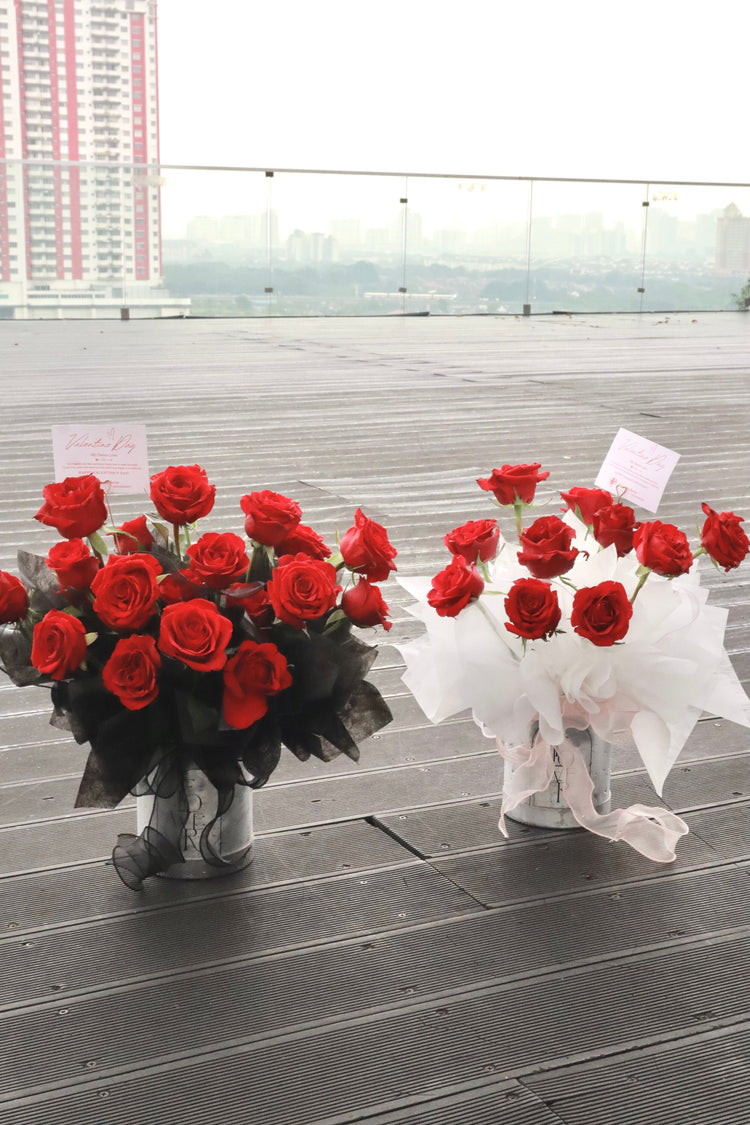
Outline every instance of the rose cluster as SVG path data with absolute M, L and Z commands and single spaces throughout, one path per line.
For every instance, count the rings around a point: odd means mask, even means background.
M 689 571 L 695 558 L 704 553 L 727 571 L 740 565 L 750 550 L 748 538 L 741 526 L 743 519 L 731 512 L 717 512 L 704 502 L 702 508 L 706 518 L 700 534 L 700 547 L 693 551 L 685 534 L 676 526 L 656 520 L 639 522 L 633 509 L 615 499 L 606 489 L 576 487 L 560 494 L 567 510 L 586 526 L 587 549 L 577 546 L 575 528 L 557 515 L 541 516 L 524 528 L 523 511 L 534 503 L 537 485 L 549 476 L 538 463 L 503 466 L 477 482 L 484 491 L 491 492 L 500 506 L 514 508 L 520 550 L 516 552 L 517 561 L 530 575 L 514 579 L 504 599 L 505 629 L 523 641 L 548 640 L 562 628 L 563 611 L 558 596 L 558 587 L 573 591 L 569 628 L 595 646 L 608 647 L 624 639 L 628 633 L 638 592 L 651 572 L 671 580 Z M 482 596 L 491 577 L 489 566 L 505 547 L 496 519 L 470 521 L 446 534 L 444 542 L 453 556 L 448 566 L 434 577 L 426 599 L 440 616 L 453 617 Z M 617 580 L 576 588 L 567 576 L 579 556 L 612 546 L 620 559 L 633 553 L 638 565 L 636 584 L 630 592 Z
M 285 630 L 331 634 L 350 625 L 392 627 L 379 586 L 395 569 L 395 552 L 383 527 L 357 510 L 354 524 L 341 538 L 336 556 L 313 529 L 303 524 L 300 506 L 290 498 L 268 490 L 252 491 L 240 499 L 246 539 L 235 533 L 206 531 L 191 543 L 189 528 L 213 510 L 216 490 L 200 465 L 171 466 L 151 478 L 150 496 L 157 513 L 151 520 L 145 514 L 118 526 L 107 526 L 107 499 L 98 478 L 90 474 L 47 485 L 36 519 L 58 531 L 63 539 L 51 548 L 45 560 L 47 577 L 38 587 L 0 570 L 0 625 L 11 625 L 29 643 L 30 663 L 39 675 L 58 682 L 81 676 L 96 677 L 128 712 L 143 711 L 159 697 L 164 682 L 165 660 L 185 669 L 184 676 L 218 674 L 222 677 L 221 722 L 234 729 L 246 730 L 265 716 L 271 700 L 293 687 L 295 670 L 283 653 L 280 638 Z M 346 590 L 339 579 L 346 569 L 352 573 Z

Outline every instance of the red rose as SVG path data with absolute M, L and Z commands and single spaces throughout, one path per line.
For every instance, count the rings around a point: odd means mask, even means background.
M 195 599 L 188 602 L 166 606 L 162 612 L 158 648 L 164 654 L 179 660 L 195 670 L 208 672 L 222 670 L 227 660 L 225 649 L 231 639 L 233 629 L 230 621 L 222 615 L 214 603 L 201 599 Z
M 22 620 L 26 615 L 29 603 L 27 591 L 20 579 L 8 572 L 0 571 L 0 625 Z
M 385 581 L 396 567 L 392 560 L 398 554 L 389 541 L 387 533 L 384 527 L 364 515 L 360 508 L 356 510 L 355 517 L 355 525 L 346 532 L 340 541 L 339 550 L 346 566 L 351 570 L 362 575 L 370 582 Z
M 461 556 L 470 564 L 476 563 L 478 559 L 485 563 L 493 558 L 496 552 L 500 534 L 496 519 L 491 519 L 476 521 L 469 521 L 449 532 L 444 539 L 444 543 L 452 554 Z
M 633 607 L 622 584 L 614 581 L 606 581 L 594 587 L 580 589 L 575 593 L 571 618 L 571 624 L 575 632 L 582 637 L 601 647 L 610 646 L 622 639 L 627 634 L 633 611 Z
M 505 609 L 509 619 L 504 625 L 508 631 L 528 640 L 544 638 L 554 633 L 561 619 L 561 612 L 556 591 L 547 583 L 534 578 L 521 578 L 514 582 L 504 602 Z
M 171 604 L 179 602 L 186 602 L 198 598 L 202 598 L 206 596 L 202 587 L 197 585 L 189 579 L 187 570 L 178 570 L 166 574 L 159 579 L 158 586 L 158 596 L 166 604 Z
M 253 492 L 240 498 L 240 506 L 246 515 L 245 530 L 249 539 L 264 545 L 274 547 L 285 539 L 299 526 L 302 511 L 296 501 L 269 490 Z
M 539 473 L 540 463 L 514 465 L 503 465 L 501 469 L 493 469 L 489 478 L 476 480 L 482 490 L 491 491 L 502 506 L 513 505 L 517 499 L 527 505 L 533 501 L 537 485 L 549 476 L 549 471 Z
M 91 589 L 94 596 L 93 609 L 104 624 L 110 628 L 132 630 L 140 628 L 152 616 L 159 593 L 157 577 L 161 572 L 161 566 L 153 556 L 146 554 L 132 554 L 121 556 L 111 556 L 105 566 L 99 570 L 91 584 Z
M 582 522 L 590 526 L 593 522 L 594 514 L 601 508 L 613 505 L 612 496 L 608 491 L 596 488 L 589 489 L 579 487 L 575 487 L 566 492 L 560 492 L 561 497 L 569 510 L 578 515 Z
M 137 518 L 123 523 L 115 532 L 109 533 L 113 535 L 116 550 L 120 555 L 141 552 L 149 549 L 154 541 L 147 525 L 146 515 L 142 515 Z
M 299 523 L 295 529 L 280 542 L 275 545 L 276 553 L 279 557 L 290 554 L 305 554 L 313 558 L 324 560 L 332 554 L 331 548 L 327 546 L 321 536 L 312 529 Z
M 439 616 L 448 617 L 455 617 L 466 607 L 471 600 L 479 597 L 484 588 L 484 582 L 482 577 L 474 566 L 467 563 L 462 556 L 458 555 L 453 557 L 448 566 L 433 578 L 431 588 L 427 595 L 427 601 L 436 611 Z
M 634 510 L 627 505 L 616 503 L 606 507 L 602 507 L 596 511 L 593 518 L 594 537 L 599 546 L 606 547 L 615 544 L 618 557 L 624 557 L 632 550 L 634 532 L 641 525 L 636 521 Z
M 261 628 L 273 624 L 274 612 L 265 587 L 257 583 L 235 583 L 223 591 L 228 609 L 234 606 L 241 607 L 248 616 Z
M 108 520 L 105 496 L 98 478 L 92 474 L 78 477 L 68 477 L 63 481 L 46 485 L 43 490 L 44 503 L 34 517 L 40 522 L 56 528 L 63 537 L 68 539 L 81 538 L 92 535 Z
M 391 630 L 392 624 L 387 618 L 389 609 L 383 598 L 379 588 L 364 579 L 360 579 L 357 583 L 346 591 L 342 596 L 341 607 L 353 623 L 358 626 L 363 627 L 382 625 L 386 631 Z
M 268 709 L 268 697 L 277 694 L 292 685 L 292 678 L 285 658 L 275 645 L 270 643 L 258 643 L 248 640 L 240 645 L 236 654 L 228 661 L 224 670 L 224 687 L 223 706 L 225 722 L 238 729 L 247 728 L 264 716 Z
M 745 520 L 731 512 L 717 513 L 704 501 L 701 508 L 707 517 L 701 532 L 701 544 L 714 561 L 724 568 L 726 572 L 739 566 L 750 550 L 750 542 L 744 530 L 739 526 Z
M 558 577 L 571 569 L 578 553 L 577 549 L 570 546 L 574 536 L 574 531 L 557 516 L 546 516 L 538 519 L 527 529 L 520 534 L 519 539 L 522 549 L 517 555 L 518 561 L 528 569 L 536 579 L 549 579 Z
M 298 628 L 303 628 L 305 621 L 318 619 L 334 606 L 341 587 L 336 581 L 336 570 L 330 563 L 312 558 L 302 553 L 294 556 L 286 555 L 280 561 L 267 585 L 267 592 L 277 617 L 283 621 Z
M 144 708 L 156 698 L 159 692 L 157 676 L 161 661 L 154 639 L 147 635 L 135 635 L 131 637 L 118 640 L 112 654 L 102 670 L 102 680 L 106 689 L 118 697 L 121 703 L 130 710 L 138 710 Z
M 641 565 L 665 577 L 675 577 L 687 572 L 692 566 L 693 558 L 690 546 L 686 536 L 680 529 L 673 525 L 656 520 L 643 523 L 636 529 L 633 540 L 636 556 Z
M 61 587 L 81 590 L 89 587 L 99 569 L 99 562 L 82 539 L 75 538 L 58 543 L 51 548 L 45 561 L 50 570 L 55 572 Z
M 196 464 L 192 466 L 171 466 L 151 477 L 150 496 L 160 516 L 171 524 L 180 526 L 191 524 L 204 517 L 213 509 L 215 497 L 215 487 L 209 483 L 205 470 Z
M 201 536 L 195 544 L 187 548 L 187 554 L 190 559 L 190 567 L 187 577 L 194 582 L 203 584 L 212 589 L 223 589 L 249 570 L 250 562 L 246 554 L 244 541 L 238 536 L 230 532 L 224 533 L 208 532 Z
M 59 680 L 76 670 L 84 659 L 86 652 L 86 633 L 85 628 L 79 619 L 65 612 L 53 609 L 34 627 L 31 656 L 31 663 L 42 674 L 49 675 L 52 679 Z

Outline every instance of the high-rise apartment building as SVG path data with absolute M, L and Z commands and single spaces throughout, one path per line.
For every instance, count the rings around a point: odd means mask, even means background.
M 750 273 L 750 217 L 745 217 L 733 201 L 725 208 L 716 225 L 716 270 L 720 273 L 745 274 Z
M 141 316 L 174 313 L 179 303 L 169 299 L 161 283 L 160 179 L 155 172 L 159 157 L 156 0 L 0 0 L 0 59 L 2 87 L 0 102 L 0 316 L 33 317 L 41 316 L 102 315 L 126 305 Z

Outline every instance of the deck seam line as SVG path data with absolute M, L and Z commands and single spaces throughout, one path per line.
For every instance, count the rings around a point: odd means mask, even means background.
M 101 1069 L 96 1078 L 70 1076 L 55 1083 L 39 1084 L 31 1092 L 7 1098 L 0 1093 L 0 1104 L 10 1107 L 49 1101 L 69 1091 L 76 1092 L 96 1089 L 106 1083 L 129 1082 L 135 1075 L 141 1079 L 187 1070 L 196 1063 L 252 1054 L 254 1050 L 276 1044 L 299 1042 L 313 1038 L 324 1032 L 388 1021 L 396 1007 L 399 1015 L 429 1011 L 442 996 L 433 994 L 422 1002 L 405 1002 L 376 1009 L 367 1009 L 365 1016 L 346 1013 L 334 1018 L 302 1021 L 294 1027 L 279 1028 L 277 1032 L 228 1039 L 223 1046 L 213 1044 L 184 1051 L 173 1051 L 156 1061 L 144 1061 L 141 1065 L 125 1064 Z M 623 1056 L 648 1048 L 688 1040 L 693 1033 L 687 1028 L 631 1040 L 609 1048 L 599 1048 L 594 1052 L 572 1054 L 543 1064 L 504 1070 L 502 1078 L 522 1083 L 521 1079 L 592 1062 Z M 749 1013 L 744 1013 L 711 1021 L 702 1030 L 701 1034 L 725 1030 L 748 1023 Z M 476 988 L 471 995 L 478 995 L 489 990 Z M 509 987 L 502 986 L 491 991 L 509 991 Z M 511 987 L 523 982 L 523 978 L 513 981 Z

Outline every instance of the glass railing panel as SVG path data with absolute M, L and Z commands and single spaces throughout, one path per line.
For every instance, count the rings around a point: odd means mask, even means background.
M 651 184 L 650 188 L 646 242 L 646 257 L 644 309 L 662 311 L 730 310 L 744 305 L 746 294 L 742 290 L 750 285 L 750 188 L 726 186 L 696 186 Z
M 272 258 L 278 239 L 278 221 L 274 211 L 270 180 L 261 172 L 173 169 L 161 170 L 161 219 L 164 286 L 171 296 L 190 300 L 189 315 L 196 317 L 221 316 L 265 316 L 273 311 Z
M 529 299 L 532 313 L 639 311 L 641 298 L 643 201 L 647 187 L 638 184 L 535 181 L 533 187 Z
M 503 181 L 487 179 L 411 177 L 408 182 L 408 198 L 406 240 L 407 311 L 443 314 L 521 313 L 525 297 L 527 212 L 529 181 Z
M 278 242 L 273 261 L 273 311 L 274 315 L 381 315 L 403 311 L 402 276 L 403 177 L 393 176 L 275 173 L 273 180 L 273 202 L 278 221 Z

